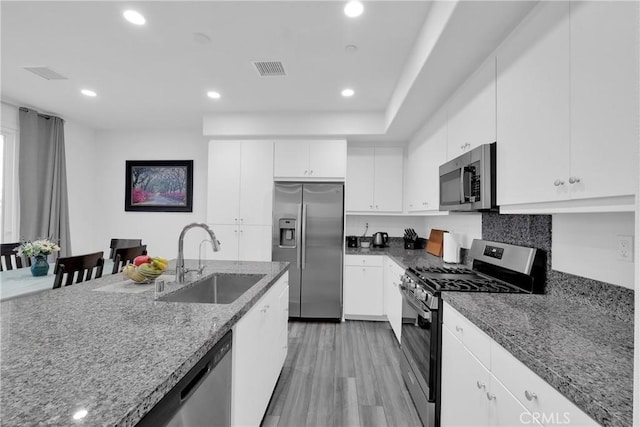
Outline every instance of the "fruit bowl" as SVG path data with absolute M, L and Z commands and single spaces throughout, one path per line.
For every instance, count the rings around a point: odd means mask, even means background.
M 136 266 L 136 260 L 134 260 L 134 264 L 129 264 L 124 267 L 122 271 L 124 277 L 130 279 L 139 284 L 147 284 L 151 283 L 165 271 L 167 266 L 167 260 L 160 258 L 152 258 L 148 257 L 147 262 L 141 262 Z

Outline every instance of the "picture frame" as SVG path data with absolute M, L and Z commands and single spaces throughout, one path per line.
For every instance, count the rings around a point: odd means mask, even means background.
M 193 160 L 126 160 L 125 197 L 125 211 L 168 212 L 193 212 Z

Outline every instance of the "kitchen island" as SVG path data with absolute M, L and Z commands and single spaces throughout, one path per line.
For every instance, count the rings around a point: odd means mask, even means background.
M 163 293 L 156 293 L 153 285 L 135 285 L 147 288 L 141 292 L 128 292 L 124 286 L 117 286 L 124 278 L 119 274 L 67 287 L 0 302 L 0 368 L 1 396 L 0 421 L 3 426 L 37 425 L 96 425 L 133 426 L 248 312 L 288 269 L 288 263 L 260 262 L 207 261 L 204 276 L 216 273 L 245 274 L 265 274 L 263 278 L 231 304 L 172 303 L 157 301 L 157 297 L 171 293 L 195 280 L 190 274 L 185 285 L 168 282 Z M 187 267 L 195 267 L 196 261 L 188 260 Z

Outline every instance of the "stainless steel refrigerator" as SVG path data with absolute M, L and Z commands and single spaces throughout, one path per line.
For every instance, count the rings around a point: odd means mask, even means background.
M 342 315 L 342 276 L 344 209 L 344 185 L 340 183 L 276 183 L 274 191 L 272 257 L 274 261 L 290 261 L 289 280 L 289 316 L 295 318 L 314 318 L 339 319 Z

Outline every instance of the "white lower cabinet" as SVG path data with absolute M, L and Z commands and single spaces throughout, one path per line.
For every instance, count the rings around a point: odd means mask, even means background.
M 287 350 L 286 344 L 288 311 L 288 273 L 285 273 L 236 324 L 233 328 L 231 426 L 256 426 L 260 425 L 286 358 Z
M 487 426 L 491 409 L 486 396 L 487 388 L 490 382 L 490 374 L 487 368 L 476 359 L 447 327 L 443 325 L 442 338 L 442 371 L 441 394 L 441 426 Z
M 523 425 L 538 426 L 542 425 L 589 426 L 598 426 L 596 422 L 497 343 L 449 305 L 444 303 L 442 342 L 441 426 L 508 426 Z
M 402 315 L 402 304 L 403 300 L 400 288 L 401 277 L 404 273 L 404 269 L 389 257 L 384 256 L 384 281 L 383 285 L 384 301 L 384 311 L 390 324 L 395 336 L 399 344 L 401 337 Z
M 379 317 L 381 321 L 384 314 L 383 268 L 383 260 L 384 256 L 369 256 L 345 255 L 345 261 L 343 283 L 343 306 L 344 316 L 354 318 L 363 317 Z

